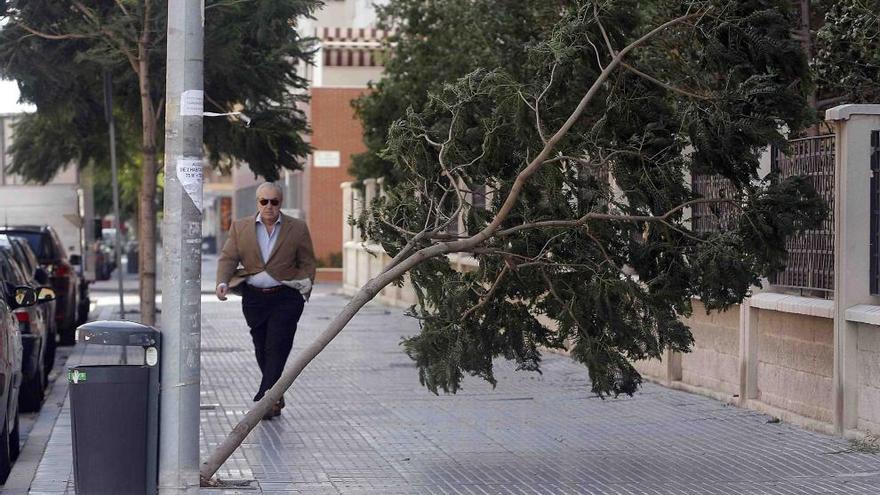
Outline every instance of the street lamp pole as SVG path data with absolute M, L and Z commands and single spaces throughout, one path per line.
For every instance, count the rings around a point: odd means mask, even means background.
M 199 0 L 169 0 L 168 11 L 165 130 L 165 176 L 163 238 L 164 266 L 161 326 L 162 332 L 159 461 L 159 494 L 197 494 L 199 490 L 199 428 L 201 259 L 203 107 L 203 60 L 204 2 Z
M 114 259 L 116 267 L 119 299 L 119 319 L 125 319 L 123 278 L 123 268 L 121 262 L 121 220 L 119 204 L 119 183 L 118 179 L 115 131 L 115 122 L 113 112 L 112 85 L 112 75 L 106 68 L 103 73 L 103 84 L 105 107 L 105 116 L 109 130 L 109 139 L 111 163 L 112 196 L 113 204 L 115 234 L 114 243 Z M 127 353 L 122 355 L 127 356 Z

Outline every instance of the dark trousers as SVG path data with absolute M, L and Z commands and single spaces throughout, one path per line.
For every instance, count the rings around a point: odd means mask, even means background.
M 286 286 L 274 293 L 264 293 L 245 285 L 242 295 L 242 309 L 254 343 L 256 359 L 263 377 L 253 401 L 259 401 L 268 389 L 272 387 L 281 375 L 291 350 L 298 321 L 304 309 L 304 298 L 299 292 Z

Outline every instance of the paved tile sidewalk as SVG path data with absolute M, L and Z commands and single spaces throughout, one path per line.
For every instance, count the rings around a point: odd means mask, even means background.
M 633 398 L 599 400 L 590 394 L 584 368 L 559 355 L 546 355 L 542 375 L 515 372 L 508 363 L 499 363 L 497 389 L 471 377 L 457 396 L 435 396 L 419 385 L 416 369 L 399 347 L 400 337 L 417 332 L 417 323 L 396 310 L 373 304 L 364 309 L 335 341 L 307 368 L 286 396 L 287 406 L 280 418 L 262 423 L 218 474 L 222 479 L 242 481 L 246 486 L 228 493 L 379 494 L 429 493 L 657 494 L 880 494 L 880 456 L 853 451 L 850 442 L 768 421 L 769 417 L 697 396 L 648 384 Z M 221 303 L 206 295 L 203 299 L 202 398 L 201 433 L 203 454 L 215 446 L 247 411 L 258 378 L 250 342 L 237 299 Z M 66 400 L 32 485 L 32 493 L 73 493 L 70 478 L 69 404 Z M 294 347 L 295 353 L 315 337 L 346 300 L 326 287 L 307 304 Z

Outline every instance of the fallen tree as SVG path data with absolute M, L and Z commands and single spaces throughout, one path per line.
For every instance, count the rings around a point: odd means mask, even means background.
M 753 0 L 747 1 L 650 2 L 600 1 L 569 7 L 551 35 L 529 48 L 532 77 L 521 82 L 501 70 L 476 70 L 432 95 L 422 109 L 411 109 L 389 132 L 385 157 L 407 172 L 356 219 L 365 233 L 394 257 L 384 270 L 359 290 L 316 340 L 293 359 L 276 385 L 250 410 L 201 467 L 202 482 L 207 482 L 305 368 L 381 289 L 410 275 L 420 303 L 411 310 L 421 323 L 421 333 L 403 343 L 418 365 L 421 382 L 433 391 L 456 392 L 465 372 L 493 382 L 492 359 L 499 356 L 515 360 L 521 370 L 539 370 L 541 347 L 566 347 L 588 370 L 595 394 L 632 394 L 642 381 L 631 361 L 659 357 L 664 349 L 687 351 L 693 338 L 680 318 L 691 314 L 691 299 L 698 296 L 708 310 L 722 309 L 742 300 L 764 275 L 785 266 L 784 239 L 823 220 L 826 207 L 802 178 L 757 177 L 759 152 L 770 143 L 784 145 L 783 128 L 797 129 L 808 123 L 807 66 L 797 43 L 788 36 L 793 23 L 785 1 Z M 735 209 L 735 219 L 725 231 L 702 233 L 690 229 L 690 208 L 698 203 Z M 724 198 L 700 198 L 689 189 L 689 173 L 722 174 L 736 193 Z M 453 272 L 445 255 L 470 252 L 480 263 L 476 271 Z

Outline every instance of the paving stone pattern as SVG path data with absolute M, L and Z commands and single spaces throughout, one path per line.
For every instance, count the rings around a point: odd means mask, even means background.
M 373 304 L 364 309 L 343 332 L 304 372 L 286 396 L 287 406 L 280 418 L 262 422 L 220 476 L 256 480 L 263 493 L 364 494 L 430 493 L 443 494 L 880 494 L 880 456 L 852 451 L 850 442 L 770 421 L 770 417 L 705 398 L 648 384 L 634 398 L 598 399 L 590 393 L 585 369 L 562 356 L 546 355 L 542 375 L 515 371 L 512 365 L 499 361 L 497 388 L 471 377 L 457 396 L 434 396 L 419 384 L 416 368 L 399 346 L 401 337 L 417 332 L 417 323 L 397 310 Z M 203 449 L 215 445 L 246 412 L 258 380 L 247 331 L 237 302 L 206 304 L 203 316 L 203 404 L 220 404 L 216 409 L 203 411 Z M 347 300 L 331 293 L 319 293 L 309 302 L 297 334 L 294 352 L 312 340 Z
M 202 493 L 327 494 L 775 494 L 880 494 L 880 456 L 854 450 L 850 442 L 770 421 L 770 417 L 705 398 L 648 384 L 634 397 L 602 400 L 591 395 L 585 369 L 563 356 L 546 354 L 541 375 L 516 371 L 508 362 L 498 362 L 496 389 L 478 379 L 468 378 L 459 394 L 435 396 L 419 385 L 416 368 L 399 346 L 401 337 L 417 332 L 417 323 L 396 310 L 373 304 L 364 309 L 334 342 L 306 369 L 286 396 L 287 405 L 281 417 L 261 424 L 217 474 L 224 480 L 242 483 L 242 488 L 203 489 Z M 259 378 L 238 298 L 222 303 L 203 298 L 201 447 L 203 456 L 224 437 L 249 408 Z M 73 493 L 70 462 L 69 406 L 66 402 L 38 471 L 30 493 Z M 312 340 L 347 300 L 325 286 L 308 303 L 294 344 L 294 354 Z

